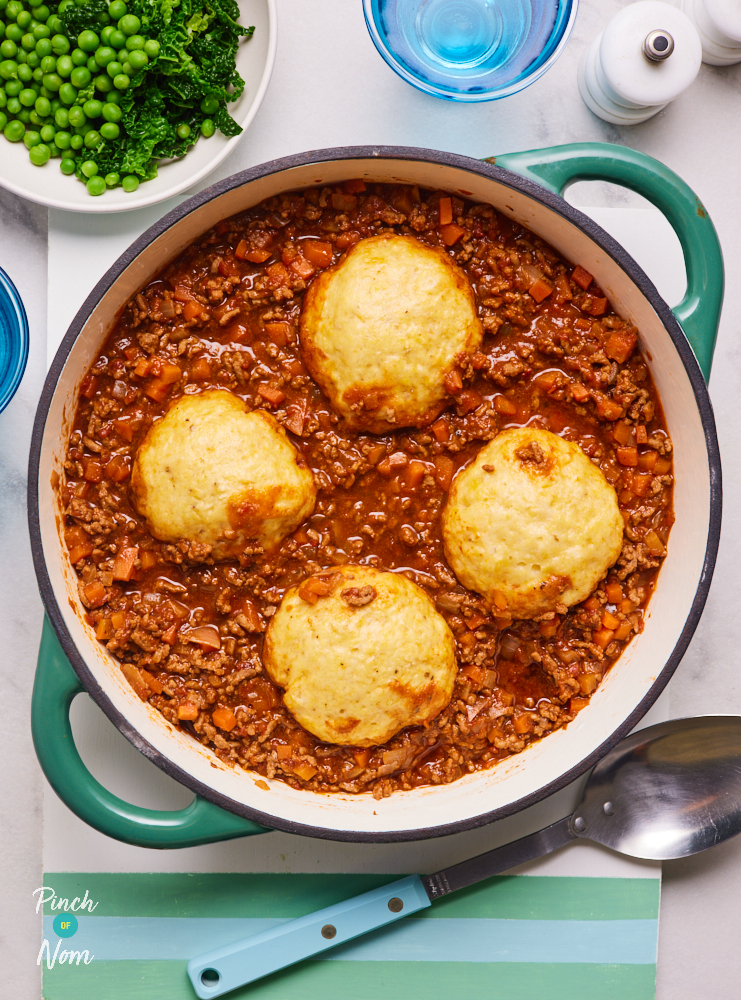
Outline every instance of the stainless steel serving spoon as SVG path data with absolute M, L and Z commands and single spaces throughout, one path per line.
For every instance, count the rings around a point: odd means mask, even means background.
M 710 716 L 665 722 L 626 737 L 595 766 L 587 781 L 581 802 L 573 814 L 536 833 L 429 876 L 411 876 L 308 915 L 277 926 L 191 960 L 186 969 L 198 997 L 207 1000 L 430 906 L 437 898 L 547 854 L 576 839 L 589 839 L 628 856 L 658 860 L 681 858 L 712 848 L 741 832 L 741 716 Z

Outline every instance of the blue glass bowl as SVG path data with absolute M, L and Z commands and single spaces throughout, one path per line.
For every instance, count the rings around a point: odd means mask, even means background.
M 27 363 L 29 344 L 29 333 L 26 312 L 19 294 L 7 274 L 0 267 L 0 413 L 6 407 L 14 395 L 21 380 Z
M 476 102 L 500 99 L 522 90 L 543 75 L 557 59 L 566 43 L 576 18 L 578 0 L 363 0 L 367 26 L 376 47 L 389 66 L 406 81 L 422 91 L 444 99 L 466 102 Z

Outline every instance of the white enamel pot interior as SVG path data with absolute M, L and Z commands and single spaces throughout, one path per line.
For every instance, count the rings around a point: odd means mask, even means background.
M 86 688 L 115 725 L 155 764 L 205 798 L 269 827 L 330 839 L 374 842 L 411 840 L 444 835 L 477 826 L 517 811 L 564 786 L 585 771 L 634 726 L 662 690 L 686 649 L 704 604 L 717 547 L 720 513 L 720 469 L 711 407 L 698 365 L 672 314 L 640 268 L 606 233 L 555 195 L 507 171 L 463 157 L 419 149 L 362 147 L 320 151 L 265 164 L 214 185 L 164 217 L 125 253 L 95 288 L 74 320 L 51 367 L 38 412 L 32 448 L 29 500 L 33 550 L 43 600 L 60 642 Z M 129 298 L 210 226 L 277 193 L 356 177 L 441 188 L 490 205 L 538 233 L 570 261 L 584 266 L 605 290 L 616 311 L 635 323 L 661 398 L 675 451 L 675 522 L 642 635 L 636 637 L 575 721 L 488 771 L 470 774 L 451 784 L 396 793 L 378 802 L 371 795 L 313 794 L 270 780 L 268 792 L 256 784 L 257 775 L 224 766 L 215 755 L 170 725 L 153 707 L 140 701 L 82 616 L 75 576 L 60 536 L 61 516 L 52 484 L 59 475 L 79 384 L 107 334 Z

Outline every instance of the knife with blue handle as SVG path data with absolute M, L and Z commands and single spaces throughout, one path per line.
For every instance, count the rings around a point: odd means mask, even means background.
M 429 876 L 412 875 L 297 919 L 288 920 L 270 929 L 192 959 L 187 965 L 187 972 L 197 996 L 203 1000 L 209 1000 L 307 958 L 311 957 L 426 908 L 437 898 L 549 853 L 576 838 L 568 817 L 536 833 Z

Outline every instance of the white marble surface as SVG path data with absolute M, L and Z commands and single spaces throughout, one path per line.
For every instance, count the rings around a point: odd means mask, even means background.
M 280 0 L 279 49 L 275 73 L 265 103 L 239 149 L 215 177 L 295 151 L 337 145 L 379 143 L 412 145 L 451 150 L 478 157 L 571 141 L 598 140 L 632 146 L 664 160 L 696 190 L 717 226 L 726 257 L 727 295 L 711 386 L 724 461 L 726 502 L 721 552 L 705 616 L 668 692 L 673 715 L 741 711 L 741 690 L 736 678 L 735 651 L 736 574 L 741 555 L 741 453 L 735 433 L 740 365 L 734 318 L 741 304 L 736 275 L 741 264 L 741 205 L 737 178 L 741 141 L 737 127 L 741 67 L 703 67 L 693 88 L 653 120 L 626 130 L 594 119 L 581 103 L 576 87 L 576 67 L 582 50 L 623 4 L 620 0 L 582 0 L 575 32 L 560 62 L 533 87 L 502 102 L 467 107 L 441 102 L 410 89 L 381 62 L 366 33 L 359 0 Z M 0 579 L 5 643 L 0 667 L 6 702 L 0 850 L 0 951 L 3 971 L 3 995 L 38 1000 L 40 989 L 35 962 L 38 938 L 31 896 L 41 873 L 40 773 L 31 747 L 28 720 L 30 694 L 41 618 L 25 525 L 25 471 L 32 419 L 45 368 L 46 212 L 0 192 L 0 265 L 10 272 L 25 300 L 33 333 L 29 365 L 20 391 L 0 419 L 0 551 L 5 571 Z M 741 912 L 738 901 L 741 860 L 741 839 L 691 860 L 665 864 L 657 997 L 662 1000 L 739 994 Z M 605 185 L 577 185 L 569 196 L 578 205 L 640 205 L 640 199 Z

